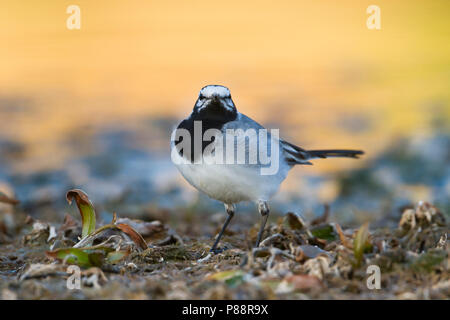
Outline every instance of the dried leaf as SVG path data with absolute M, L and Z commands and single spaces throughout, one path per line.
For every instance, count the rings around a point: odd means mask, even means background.
M 266 238 L 260 243 L 260 247 L 274 246 L 275 243 L 282 240 L 284 237 L 282 234 L 278 233 L 276 233 Z
M 35 278 L 45 277 L 51 275 L 62 274 L 66 274 L 65 268 L 60 265 L 50 264 L 44 264 L 36 263 L 38 264 L 33 264 L 29 265 L 25 271 L 19 276 L 19 281 L 22 281 L 26 279 Z
M 322 287 L 322 283 L 317 277 L 309 275 L 291 275 L 293 276 L 289 276 L 284 279 L 288 284 L 292 285 L 295 290 L 308 290 L 316 288 L 320 288 Z
M 134 242 L 137 246 L 143 250 L 149 249 L 147 244 L 141 235 L 134 229 L 130 226 L 126 224 L 116 224 L 116 227 L 129 236 Z
M 48 239 L 50 234 L 50 225 L 37 220 L 38 221 L 33 221 L 32 228 L 31 232 L 23 236 L 23 243 L 27 245 L 41 245 L 47 242 Z
M 82 239 L 90 234 L 95 230 L 96 222 L 95 210 L 86 193 L 81 190 L 77 189 L 72 189 L 67 192 L 66 197 L 69 204 L 71 204 L 73 199 L 75 199 L 76 203 L 81 215 L 82 219 Z
M 82 272 L 83 280 L 83 285 L 91 287 L 91 286 L 96 289 L 100 289 L 108 280 L 101 269 L 96 267 L 92 267 Z
M 81 229 L 81 223 L 73 218 L 70 214 L 66 214 L 64 218 L 64 222 L 63 223 L 58 230 L 58 234 L 61 235 L 61 239 L 65 241 L 67 240 L 72 242 L 77 242 Z
M 415 211 L 412 209 L 408 209 L 404 211 L 401 218 L 399 222 L 399 229 L 404 230 L 402 231 L 407 232 L 410 230 L 414 229 L 416 226 L 416 218 Z
M 331 259 L 329 256 L 321 255 L 315 258 L 307 260 L 304 264 L 302 270 L 307 274 L 311 276 L 314 276 L 321 280 L 326 276 L 326 274 L 330 273 L 330 265 Z
M 337 232 L 339 236 L 339 238 L 343 246 L 349 249 L 353 249 L 353 245 L 344 234 L 339 224 L 336 223 L 335 226 Z
M 119 230 L 130 237 L 133 242 L 141 249 L 146 250 L 148 247 L 145 241 L 141 235 L 134 229 L 130 226 L 126 224 L 109 224 L 102 226 L 97 229 L 86 237 L 85 237 L 75 244 L 73 248 L 80 248 L 88 246 L 104 232 L 108 230 Z
M 164 238 L 167 237 L 167 233 L 168 233 L 167 229 L 164 224 L 157 220 L 149 222 L 135 219 L 123 218 L 118 218 L 115 223 L 119 224 L 123 223 L 128 225 L 135 229 L 139 233 L 145 238 L 155 236 L 160 236 Z
M 427 202 L 419 201 L 415 208 L 416 214 L 417 223 L 423 227 L 427 227 L 431 225 L 431 224 L 435 224 L 439 226 L 445 226 L 446 224 L 445 218 L 443 214 L 439 210 L 439 209 Z
M 266 257 L 271 255 L 270 250 L 270 248 L 266 247 L 257 247 L 252 249 L 252 253 L 254 256 L 255 257 L 261 258 L 262 257 Z
M 305 223 L 301 217 L 295 213 L 292 212 L 288 212 L 285 217 L 285 219 L 287 222 L 290 228 L 294 230 L 300 230 L 304 228 L 305 227 Z
M 74 229 L 78 226 L 78 222 L 71 216 L 72 215 L 66 214 L 64 218 L 63 224 L 60 226 L 59 231 L 64 231 L 72 229 Z
M 8 196 L 2 192 L 0 192 L 0 203 L 5 203 L 13 205 L 16 205 L 20 203 L 20 201 L 14 198 L 12 198 Z
M 409 208 L 404 211 L 402 215 L 401 219 L 399 223 L 399 229 L 403 231 L 403 236 L 407 233 L 420 227 L 427 228 L 433 225 L 441 226 L 445 226 L 446 224 L 445 216 L 434 206 L 426 202 L 420 201 L 415 207 L 414 209 Z
M 446 250 L 447 246 L 447 233 L 444 233 L 440 238 L 436 246 L 436 248 L 444 250 Z

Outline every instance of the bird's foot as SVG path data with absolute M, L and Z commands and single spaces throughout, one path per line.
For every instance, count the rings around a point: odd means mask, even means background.
M 221 253 L 229 248 L 225 247 L 223 248 L 211 248 L 208 254 L 203 258 L 197 260 L 198 263 L 203 263 L 208 261 L 215 255 Z
M 209 252 L 214 254 L 218 254 L 224 252 L 225 250 L 229 250 L 228 249 L 227 247 L 222 247 L 224 248 L 211 248 Z
M 213 254 L 218 254 L 223 252 L 224 250 L 220 248 L 214 248 L 216 249 L 211 249 L 209 252 Z

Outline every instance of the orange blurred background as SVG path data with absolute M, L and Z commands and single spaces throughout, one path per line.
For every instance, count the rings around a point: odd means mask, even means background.
M 229 87 L 239 110 L 267 126 L 281 125 L 283 137 L 307 148 L 361 148 L 366 150 L 368 160 L 396 137 L 415 134 L 426 134 L 432 129 L 433 117 L 437 114 L 448 123 L 450 116 L 450 32 L 450 1 L 277 1 L 117 1 L 95 0 L 61 1 L 3 0 L 0 5 L 0 116 L 2 120 L 0 136 L 13 138 L 29 146 L 27 154 L 35 158 L 34 165 L 41 167 L 62 165 L 73 150 L 65 150 L 61 140 L 65 133 L 87 126 L 100 129 L 105 126 L 132 126 L 144 117 L 167 117 L 182 119 L 190 112 L 200 88 L 207 84 L 222 84 Z M 381 7 L 381 30 L 368 30 L 366 9 L 371 3 Z M 68 30 L 66 8 L 74 3 L 81 8 L 81 30 Z M 355 162 L 343 160 L 319 163 L 313 170 L 354 166 Z

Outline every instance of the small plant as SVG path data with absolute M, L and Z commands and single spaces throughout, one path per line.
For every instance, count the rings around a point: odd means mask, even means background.
M 361 266 L 364 257 L 364 253 L 371 250 L 372 246 L 369 237 L 370 236 L 369 231 L 369 224 L 370 223 L 366 222 L 358 230 L 353 242 L 353 250 L 355 261 L 355 267 L 357 267 Z
M 148 248 L 147 244 L 143 238 L 137 231 L 127 224 L 121 223 L 116 223 L 117 217 L 115 213 L 111 223 L 100 227 L 96 230 L 96 221 L 95 210 L 86 193 L 78 189 L 74 189 L 67 192 L 66 198 L 70 205 L 75 200 L 82 219 L 82 230 L 81 239 L 72 248 L 61 248 L 51 251 L 47 251 L 46 254 L 49 258 L 55 259 L 70 264 L 76 264 L 82 267 L 88 267 L 95 266 L 100 267 L 105 264 L 116 264 L 126 257 L 131 251 L 130 240 L 138 250 L 144 250 Z M 100 244 L 93 245 L 94 241 L 102 236 L 109 230 L 114 230 L 119 232 L 120 236 L 112 235 Z

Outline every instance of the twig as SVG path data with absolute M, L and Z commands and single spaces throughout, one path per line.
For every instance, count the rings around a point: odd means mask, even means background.
M 99 228 L 93 232 L 82 239 L 72 247 L 77 248 L 79 248 L 84 247 L 88 245 L 92 242 L 99 237 L 102 232 L 109 229 L 117 230 L 118 229 L 116 225 L 112 224 L 108 224 Z
M 211 253 L 210 251 L 207 256 L 203 258 L 197 260 L 198 263 L 203 263 L 209 261 L 213 255 L 212 251 Z
M 282 238 L 285 236 L 281 235 L 283 234 L 278 233 L 274 234 L 270 236 L 263 240 L 260 244 L 261 247 L 265 247 L 269 242 L 271 242 L 276 239 Z

